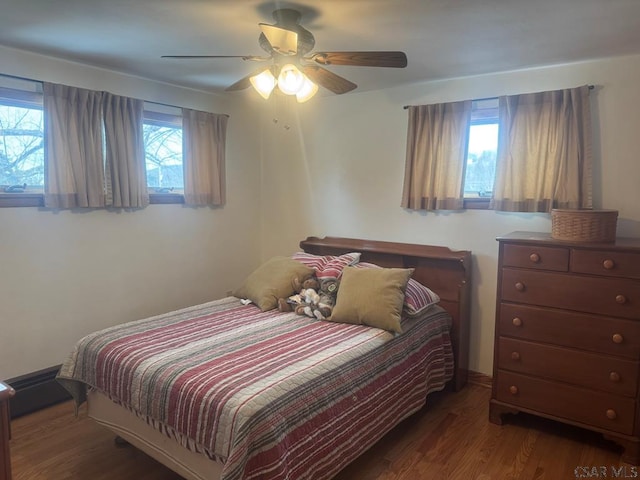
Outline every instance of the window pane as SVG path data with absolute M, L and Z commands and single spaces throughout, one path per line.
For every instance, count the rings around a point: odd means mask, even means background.
M 497 153 L 498 131 L 498 123 L 483 123 L 470 126 L 468 152 L 465 179 L 465 186 L 464 191 L 465 197 L 491 197 L 493 189 Z
M 147 175 L 147 184 L 150 189 L 159 190 L 184 189 L 182 158 L 182 128 L 156 125 L 144 123 L 145 152 Z
M 44 146 L 43 113 L 41 109 L 16 106 L 12 105 L 0 104 L 0 185 L 8 186 L 28 184 L 26 186 L 43 188 L 44 184 Z

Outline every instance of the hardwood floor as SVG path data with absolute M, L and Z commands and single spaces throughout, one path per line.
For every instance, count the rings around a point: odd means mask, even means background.
M 443 392 L 430 397 L 427 407 L 402 423 L 337 476 L 336 480 L 446 479 L 475 480 L 543 480 L 586 478 L 631 478 L 634 471 L 631 466 L 620 463 L 620 450 L 595 433 L 522 414 L 511 417 L 503 427 L 488 423 L 489 388 L 471 384 L 458 393 Z M 72 403 L 65 403 L 16 419 L 12 424 L 11 455 L 15 480 L 181 480 L 178 476 L 131 446 L 115 447 L 113 434 L 94 423 L 82 408 L 79 418 L 74 417 Z

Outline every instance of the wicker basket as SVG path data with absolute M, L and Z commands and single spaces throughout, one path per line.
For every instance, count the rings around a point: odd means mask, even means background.
M 560 240 L 565 240 L 581 242 L 608 243 L 615 242 L 618 210 L 604 210 L 554 209 L 551 211 L 552 223 L 552 238 Z

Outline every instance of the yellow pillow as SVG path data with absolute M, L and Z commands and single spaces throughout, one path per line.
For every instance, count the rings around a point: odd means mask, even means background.
M 406 286 L 409 279 L 414 269 L 386 268 L 372 269 L 360 269 L 352 267 L 345 267 L 340 283 L 335 307 L 329 320 L 343 323 L 362 324 L 400 333 L 402 332 L 400 322 Z
M 287 257 L 273 257 L 254 271 L 246 278 L 241 286 L 232 293 L 236 297 L 249 299 L 263 311 L 270 310 L 276 308 L 278 299 L 288 297 L 294 293 L 294 281 L 297 277 L 301 281 L 314 274 L 314 270 L 297 261 Z

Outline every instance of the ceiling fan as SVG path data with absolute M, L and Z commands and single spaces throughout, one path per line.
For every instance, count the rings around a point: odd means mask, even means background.
M 300 25 L 301 14 L 297 10 L 285 8 L 273 11 L 274 24 L 259 23 L 261 33 L 258 39 L 259 46 L 267 52 L 268 56 L 243 55 L 165 55 L 161 58 L 195 59 L 200 58 L 240 58 L 244 60 L 260 62 L 272 62 L 269 66 L 255 71 L 239 80 L 225 89 L 227 91 L 241 90 L 253 86 L 264 98 L 268 98 L 272 90 L 277 86 L 283 93 L 297 96 L 299 102 L 308 100 L 316 93 L 318 84 L 336 94 L 342 94 L 357 88 L 356 84 L 328 70 L 324 66 L 339 65 L 401 68 L 407 67 L 407 58 L 404 52 L 398 51 L 342 51 L 310 53 L 316 44 L 313 34 Z

